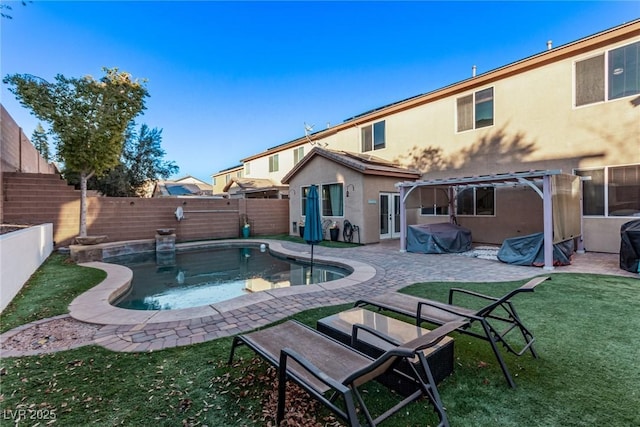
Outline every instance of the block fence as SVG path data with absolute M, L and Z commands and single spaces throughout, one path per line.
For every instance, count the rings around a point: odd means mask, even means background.
M 4 198 L 3 193 L 5 186 L 2 177 L 2 172 L 25 172 L 30 173 L 53 174 L 57 173 L 57 169 L 53 163 L 49 163 L 44 159 L 40 155 L 27 136 L 7 111 L 4 106 L 0 104 L 0 222 L 5 222 L 2 215 Z
M 88 197 L 87 235 L 107 235 L 109 241 L 153 239 L 158 228 L 174 228 L 178 242 L 213 239 L 236 238 L 241 236 L 241 215 L 247 215 L 251 227 L 251 236 L 289 233 L 289 201 L 274 199 L 224 199 L 202 198 L 138 198 Z M 32 224 L 53 223 L 54 246 L 58 247 L 70 245 L 79 232 L 80 192 L 69 185 L 59 175 L 10 172 L 4 172 L 3 177 L 3 217 L 5 223 Z M 182 208 L 184 217 L 181 221 L 177 220 L 175 213 L 178 207 Z

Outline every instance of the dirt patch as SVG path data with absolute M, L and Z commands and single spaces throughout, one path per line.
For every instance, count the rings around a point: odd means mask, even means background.
M 95 334 L 99 328 L 97 325 L 93 325 L 81 322 L 69 317 L 63 317 L 40 323 L 35 324 L 11 336 L 2 342 L 2 348 L 7 350 L 26 351 L 40 351 L 44 352 L 60 350 L 71 348 L 91 343 Z

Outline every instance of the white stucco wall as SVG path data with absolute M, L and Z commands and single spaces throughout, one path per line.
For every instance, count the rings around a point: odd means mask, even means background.
M 5 234 L 0 235 L 0 312 L 5 309 L 30 277 L 53 251 L 53 224 L 48 223 Z

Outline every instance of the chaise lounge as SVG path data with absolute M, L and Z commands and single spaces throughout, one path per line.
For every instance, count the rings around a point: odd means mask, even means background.
M 435 345 L 449 333 L 463 326 L 466 320 L 446 324 L 412 341 L 384 352 L 380 357 L 374 359 L 307 326 L 295 321 L 289 321 L 261 330 L 237 336 L 233 340 L 229 361 L 231 364 L 237 346 L 244 344 L 278 368 L 279 374 L 277 420 L 278 426 L 284 418 L 285 411 L 286 383 L 291 379 L 353 427 L 361 425 L 356 410 L 358 406 L 368 425 L 374 426 L 396 413 L 405 406 L 423 396 L 429 399 L 440 420 L 439 426 L 449 426 L 448 420 L 427 361 L 422 351 Z M 419 384 L 419 389 L 374 419 L 357 388 L 393 370 L 396 375 L 407 375 L 393 369 L 398 361 L 419 357 L 421 367 L 424 372 L 420 374 L 417 369 L 413 370 L 412 380 Z M 372 333 L 384 338 L 383 334 L 361 325 L 354 325 L 354 336 L 357 340 L 356 329 L 361 327 Z
M 529 350 L 533 357 L 538 358 L 533 346 L 535 339 L 530 330 L 526 328 L 519 317 L 513 304 L 510 299 L 517 294 L 523 292 L 533 292 L 535 287 L 550 278 L 545 276 L 533 278 L 520 287 L 499 298 L 485 295 L 459 288 L 450 288 L 448 303 L 419 298 L 404 294 L 394 292 L 359 300 L 353 306 L 360 307 L 369 305 L 376 307 L 380 310 L 386 310 L 414 318 L 418 327 L 424 322 L 438 325 L 465 320 L 469 322 L 462 325 L 458 331 L 484 340 L 489 342 L 507 382 L 513 388 L 517 387 L 497 346 L 499 342 L 510 352 L 520 357 Z M 456 294 L 464 294 L 488 303 L 479 309 L 474 309 L 453 305 L 453 299 Z M 524 340 L 523 346 L 517 349 L 505 338 L 512 330 L 519 330 Z M 482 329 L 480 333 L 468 328 L 475 322 L 479 323 Z

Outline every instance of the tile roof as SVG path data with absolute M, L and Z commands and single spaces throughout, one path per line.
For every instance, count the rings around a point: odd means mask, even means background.
M 314 156 L 320 156 L 366 175 L 370 175 L 387 176 L 408 179 L 416 179 L 420 178 L 421 174 L 418 170 L 403 168 L 389 161 L 364 153 L 354 153 L 345 151 L 314 147 L 282 180 L 283 183 L 288 183 L 290 179 L 302 169 Z

